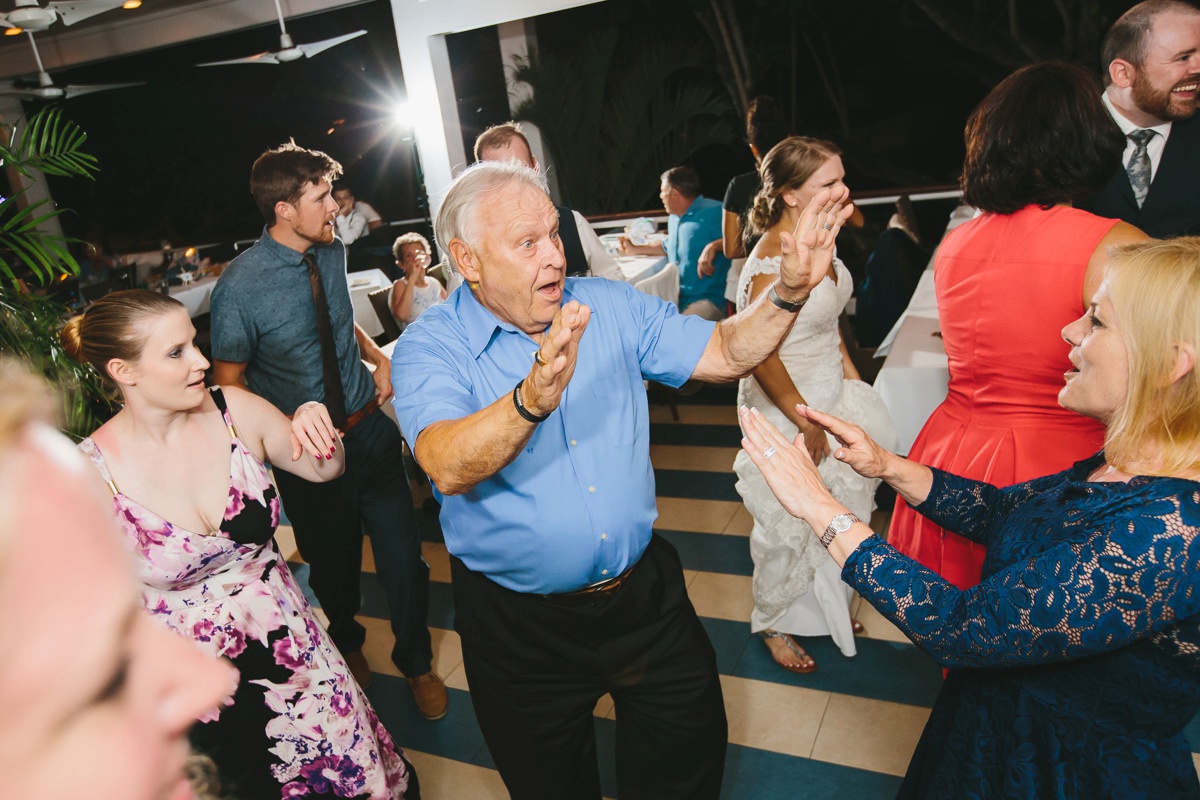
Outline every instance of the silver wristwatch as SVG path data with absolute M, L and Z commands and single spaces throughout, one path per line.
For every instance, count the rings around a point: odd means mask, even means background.
M 828 548 L 833 539 L 839 534 L 846 531 L 856 522 L 860 521 L 858 517 L 852 513 L 845 513 L 834 516 L 820 537 L 821 544 L 826 548 Z

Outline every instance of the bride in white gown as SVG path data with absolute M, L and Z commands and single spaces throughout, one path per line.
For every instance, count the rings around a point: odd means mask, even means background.
M 831 444 L 825 433 L 795 413 L 795 404 L 806 404 L 861 425 L 875 441 L 894 446 L 895 433 L 888 412 L 874 389 L 861 381 L 839 335 L 838 318 L 852 292 L 852 277 L 836 256 L 825 279 L 815 288 L 779 350 L 740 382 L 738 404 L 755 407 L 790 439 L 802 430 L 807 446 L 832 494 L 858 517 L 869 521 L 878 480 L 865 479 L 830 456 Z M 738 490 L 755 521 L 749 542 L 754 565 L 752 631 L 763 636 L 775 660 L 787 670 L 802 673 L 814 672 L 818 665 L 791 637 L 829 635 L 845 656 L 856 655 L 854 635 L 862 629 L 850 616 L 851 588 L 840 580 L 840 570 L 805 523 L 784 511 L 745 452 L 740 451 L 735 461 Z M 805 206 L 818 190 L 841 186 L 845 174 L 837 147 L 829 142 L 792 136 L 771 149 L 761 163 L 762 186 L 751 212 L 751 224 L 764 234 L 743 267 L 738 286 L 737 308 L 739 312 L 773 284 L 778 276 L 781 252 L 779 232 L 793 231 Z

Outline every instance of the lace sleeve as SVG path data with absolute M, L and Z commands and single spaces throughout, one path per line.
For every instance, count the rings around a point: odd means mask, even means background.
M 1046 548 L 1001 570 L 970 590 L 962 591 L 875 537 L 866 541 L 847 559 L 842 578 L 944 666 L 1002 666 L 1054 662 L 1117 649 L 1200 612 L 1200 492 L 1194 488 L 1173 495 L 1141 497 L 1116 514 L 1057 507 L 1042 520 L 1048 527 L 1058 521 L 1061 528 L 1077 526 L 1093 531 Z

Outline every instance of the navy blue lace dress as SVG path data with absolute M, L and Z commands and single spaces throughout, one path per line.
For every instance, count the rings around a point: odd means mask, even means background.
M 1183 479 L 1136 477 L 1127 483 L 1090 483 L 1086 477 L 1104 461 L 1100 454 L 1064 472 L 1003 489 L 935 471 L 931 494 L 917 510 L 940 525 L 988 546 L 981 584 L 964 592 L 873 536 L 848 558 L 842 577 L 950 671 L 918 745 L 898 797 L 907 798 L 1200 798 L 1200 784 L 1183 731 L 1200 706 L 1200 483 Z

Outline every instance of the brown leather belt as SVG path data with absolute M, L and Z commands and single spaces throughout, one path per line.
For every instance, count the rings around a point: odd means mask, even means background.
M 636 562 L 619 575 L 575 591 L 563 593 L 542 595 L 544 599 L 568 603 L 578 603 L 599 600 L 615 594 L 629 577 L 636 567 Z
M 380 408 L 380 404 L 377 398 L 372 398 L 368 403 L 357 411 L 347 416 L 345 423 L 341 428 L 343 434 L 347 433 L 354 427 L 364 420 L 368 415 Z

